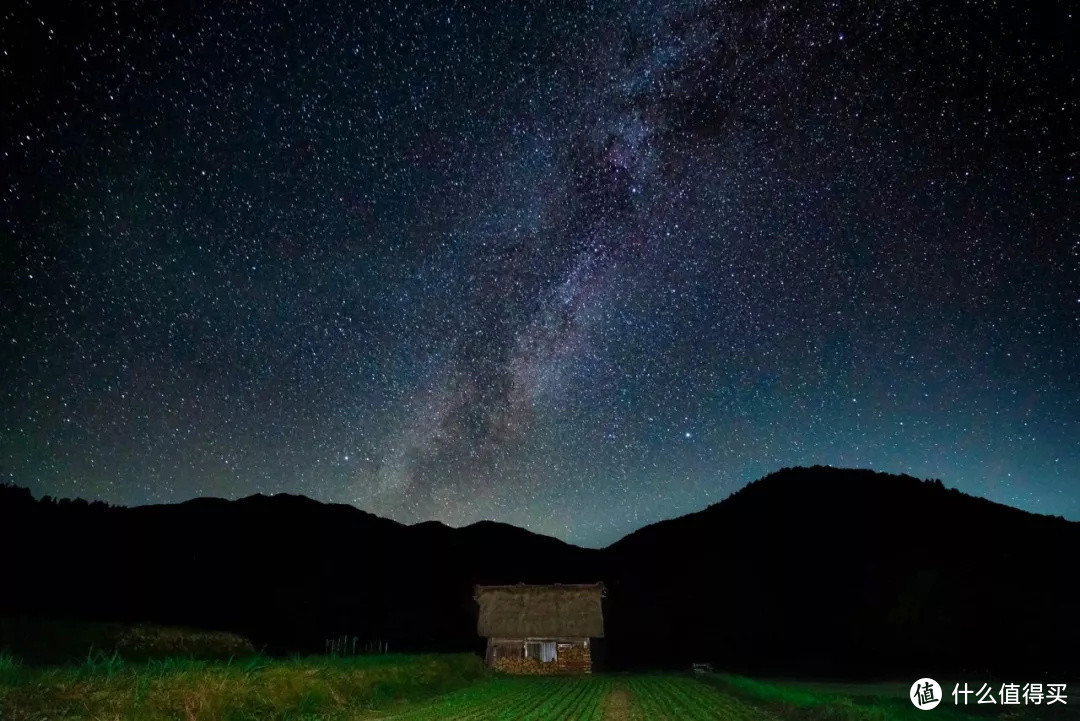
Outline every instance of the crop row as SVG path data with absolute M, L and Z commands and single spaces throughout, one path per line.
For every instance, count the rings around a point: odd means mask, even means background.
M 628 687 L 633 695 L 634 721 L 659 721 L 665 719 L 673 721 L 775 721 L 776 717 L 767 712 L 744 703 L 716 689 L 689 678 L 657 676 L 629 678 Z
M 501 678 L 457 691 L 420 706 L 388 716 L 396 721 L 429 721 L 435 719 L 457 721 L 546 721 L 551 720 L 602 721 L 609 695 L 616 689 L 628 699 L 630 715 L 625 721 L 769 721 L 777 721 L 775 716 L 746 704 L 714 688 L 685 677 L 657 675 L 630 677 L 553 678 Z
M 600 721 L 603 715 L 603 704 L 611 683 L 605 679 L 597 678 L 587 679 L 499 679 L 451 693 L 433 702 L 391 717 L 398 721 L 426 721 L 430 719 L 449 719 L 455 721 L 543 721 L 549 719 L 576 719 L 580 721 Z

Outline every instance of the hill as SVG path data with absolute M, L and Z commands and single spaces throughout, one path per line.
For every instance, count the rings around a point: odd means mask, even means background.
M 783 470 L 750 484 L 727 499 L 700 512 L 640 529 L 605 550 L 612 596 L 637 599 L 633 604 L 613 604 L 608 617 L 612 656 L 627 656 L 620 645 L 633 634 L 633 644 L 654 649 L 665 661 L 690 658 L 726 658 L 746 671 L 779 673 L 804 670 L 829 675 L 848 675 L 934 667 L 952 670 L 1058 670 L 1071 663 L 1075 668 L 1080 619 L 1075 612 L 1080 583 L 1069 569 L 1080 550 L 1080 524 L 1029 513 L 950 490 L 939 482 L 865 471 L 816 467 Z
M 179 504 L 124 508 L 74 501 L 36 501 L 23 489 L 4 488 L 0 494 L 0 526 L 18 540 L 0 614 L 67 616 L 85 620 L 148 622 L 237 631 L 272 651 L 323 651 L 325 638 L 346 635 L 388 643 L 391 650 L 472 650 L 477 644 L 472 586 L 477 583 L 510 583 L 522 580 L 595 580 L 597 553 L 501 523 L 458 529 L 429 523 L 411 527 L 345 505 L 323 504 L 301 496 L 253 496 L 238 500 L 198 499 Z
M 235 501 L 200 499 L 179 504 L 125 508 L 74 501 L 35 500 L 24 488 L 0 487 L 0 524 L 15 542 L 0 613 L 184 625 L 239 632 L 272 651 L 321 651 L 327 637 L 346 634 L 386 642 L 399 651 L 476 650 L 474 583 L 606 582 L 607 641 L 597 647 L 598 665 L 611 667 L 681 666 L 698 659 L 739 671 L 826 675 L 881 674 L 911 670 L 1076 670 L 1080 623 L 1074 609 L 1080 585 L 1072 567 L 1080 547 L 1080 524 L 1039 516 L 946 489 L 941 483 L 863 471 L 818 467 L 779 470 L 703 511 L 642 528 L 603 550 L 584 549 L 504 524 L 484 522 L 457 529 L 433 522 L 407 526 L 345 505 L 325 504 L 297 496 L 255 496 Z

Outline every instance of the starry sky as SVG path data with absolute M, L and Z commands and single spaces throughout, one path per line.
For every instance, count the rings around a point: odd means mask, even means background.
M 909 473 L 1021 508 L 1080 520 L 1080 151 L 1079 18 L 1070 3 L 641 0 L 621 2 L 116 2 L 44 3 L 14 0 L 0 9 L 0 170 L 3 303 L 0 318 L 0 475 L 41 495 L 76 496 L 127 505 L 286 492 L 351 504 L 403 522 L 501 520 L 584 545 L 601 546 L 646 523 L 701 509 L 774 469 L 819 463 Z

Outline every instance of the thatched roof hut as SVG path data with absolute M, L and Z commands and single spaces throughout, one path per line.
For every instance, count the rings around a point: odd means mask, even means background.
M 474 596 L 479 605 L 478 634 L 490 638 L 563 638 L 567 637 L 602 638 L 604 633 L 601 599 L 604 594 L 603 584 L 579 584 L 476 586 Z

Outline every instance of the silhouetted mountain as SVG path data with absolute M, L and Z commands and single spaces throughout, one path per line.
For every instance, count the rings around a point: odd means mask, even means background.
M 659 660 L 673 663 L 687 658 L 726 659 L 746 671 L 805 671 L 846 674 L 922 668 L 1062 670 L 1066 664 L 1077 665 L 1080 620 L 1075 609 L 1080 583 L 1074 568 L 1080 545 L 1080 524 L 1028 513 L 944 488 L 940 482 L 862 471 L 816 467 L 782 470 L 749 485 L 727 499 L 700 512 L 640 529 L 606 549 L 612 598 L 634 598 L 634 603 L 613 603 L 608 618 L 612 658 L 632 656 L 621 644 L 644 645 L 667 655 Z
M 824 675 L 1007 669 L 1062 672 L 1079 668 L 1080 624 L 1075 608 L 1080 583 L 1074 568 L 1080 541 L 1080 524 L 1020 511 L 910 477 L 816 467 L 775 472 L 701 512 L 642 528 L 604 550 L 583 549 L 506 524 L 483 522 L 456 529 L 434 521 L 406 526 L 345 505 L 320 503 L 300 496 L 253 496 L 235 501 L 198 499 L 179 504 L 124 508 L 80 501 L 36 500 L 24 489 L 0 485 L 0 524 L 10 542 L 0 613 L 187 625 L 238 631 L 272 651 L 322 651 L 324 638 L 345 634 L 386 641 L 392 650 L 480 649 L 471 587 L 478 583 L 606 582 L 606 641 L 597 648 L 609 667 L 676 667 L 704 659 L 734 670 Z

